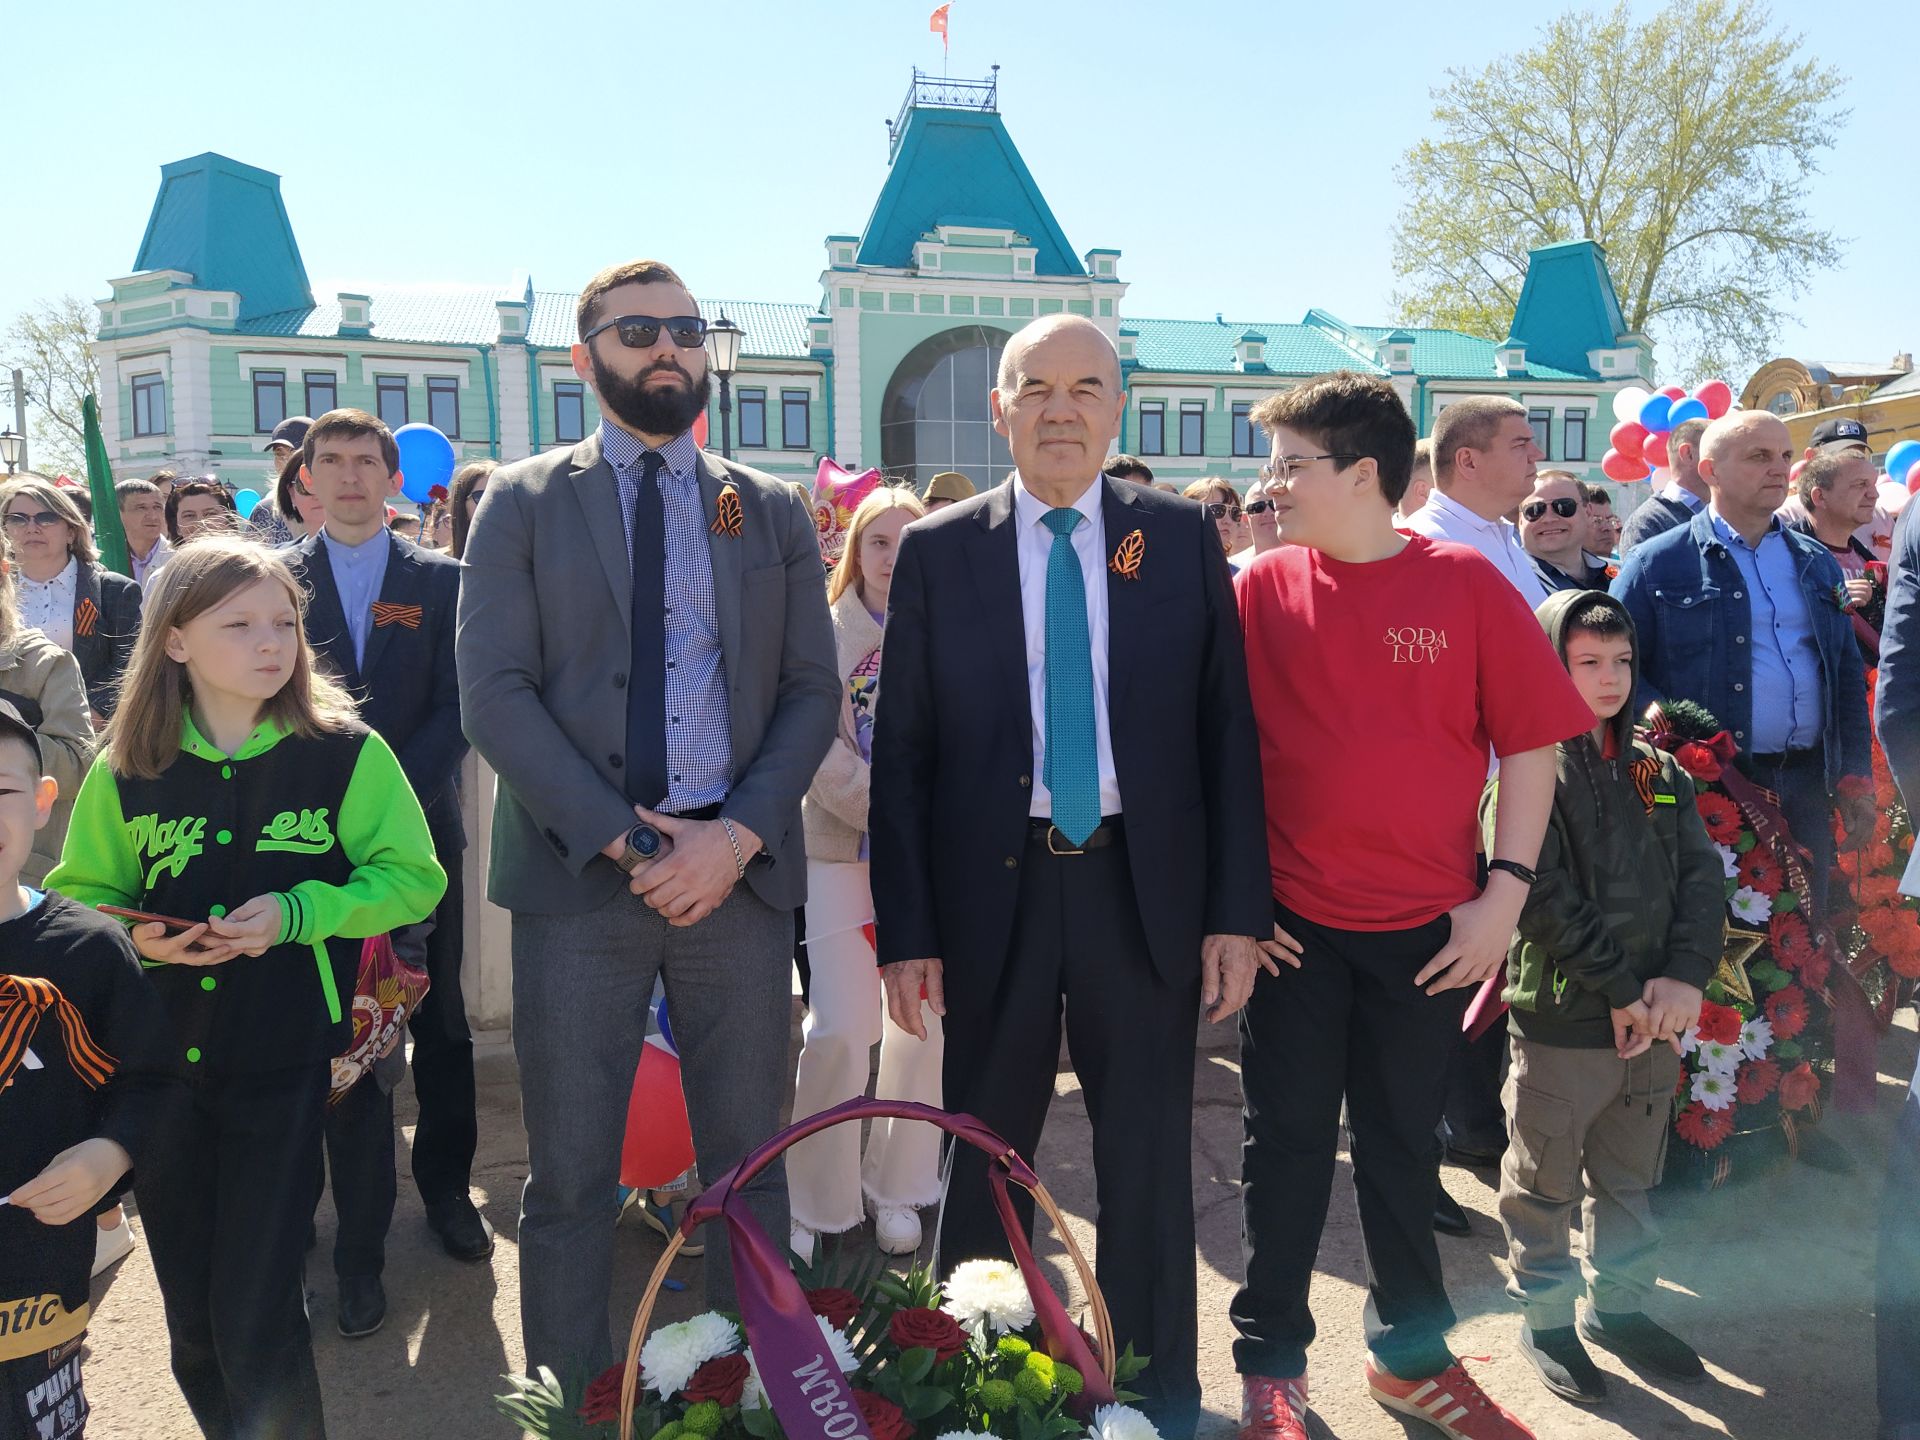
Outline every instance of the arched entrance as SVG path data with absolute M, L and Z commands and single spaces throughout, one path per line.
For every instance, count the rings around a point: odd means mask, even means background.
M 985 326 L 961 326 L 927 339 L 907 354 L 888 382 L 881 408 L 881 467 L 889 476 L 906 480 L 919 490 L 933 474 L 957 470 L 983 490 L 1004 480 L 1014 467 L 1006 441 L 992 429 L 988 398 L 1008 332 Z

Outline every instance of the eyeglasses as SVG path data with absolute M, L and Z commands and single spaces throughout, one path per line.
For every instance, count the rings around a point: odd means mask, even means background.
M 1266 513 L 1273 508 L 1272 502 L 1264 499 L 1259 499 L 1247 503 L 1244 508 L 1245 513 L 1250 515 Z
M 582 343 L 587 343 L 604 330 L 615 329 L 621 344 L 629 348 L 644 349 L 654 346 L 663 327 L 678 347 L 688 349 L 697 348 L 703 345 L 708 323 L 700 316 L 680 316 L 665 318 L 635 315 L 619 317 L 601 322 L 586 333 Z
M 1335 453 L 1322 455 L 1284 457 L 1263 465 L 1259 473 L 1262 481 L 1269 483 L 1276 482 L 1289 483 L 1299 471 L 1309 464 L 1327 460 L 1349 462 L 1364 458 L 1356 454 Z
M 1231 505 L 1225 502 L 1209 502 L 1204 505 L 1206 519 L 1216 522 L 1224 518 L 1238 520 L 1243 512 L 1238 505 Z
M 1554 514 L 1562 518 L 1572 519 L 1578 512 L 1581 503 L 1575 499 L 1562 497 L 1550 501 L 1529 501 L 1521 507 L 1521 514 L 1524 520 L 1531 522 L 1537 521 L 1543 517 L 1550 506 Z
M 14 512 L 4 515 L 4 524 L 11 528 L 44 528 L 64 523 L 58 514 L 48 511 L 29 513 L 23 512 Z

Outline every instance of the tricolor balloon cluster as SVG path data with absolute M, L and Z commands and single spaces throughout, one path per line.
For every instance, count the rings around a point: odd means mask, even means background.
M 1886 476 L 1896 484 L 1904 486 L 1909 493 L 1920 493 L 1920 441 L 1908 439 L 1897 442 L 1889 448 L 1886 458 Z
M 1641 387 L 1629 387 L 1616 393 L 1611 404 L 1616 422 L 1609 435 L 1609 447 L 1601 461 L 1601 470 L 1609 478 L 1622 483 L 1644 480 L 1669 464 L 1668 437 L 1672 430 L 1691 419 L 1720 419 L 1733 405 L 1733 392 L 1725 380 L 1711 378 L 1690 394 L 1681 386 L 1671 385 L 1651 392 Z

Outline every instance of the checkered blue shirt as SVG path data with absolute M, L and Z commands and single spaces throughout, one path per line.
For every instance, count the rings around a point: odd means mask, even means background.
M 700 494 L 697 448 L 689 434 L 683 434 L 658 450 L 665 464 L 658 475 L 666 538 L 665 576 L 666 732 L 669 793 L 656 808 L 680 814 L 726 799 L 731 785 L 731 738 L 728 683 L 716 617 L 707 515 Z M 615 472 L 630 564 L 632 523 L 645 447 L 631 433 L 602 421 L 599 432 L 602 454 Z

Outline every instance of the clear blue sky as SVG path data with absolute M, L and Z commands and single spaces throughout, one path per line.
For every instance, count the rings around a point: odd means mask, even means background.
M 278 173 L 314 288 L 435 280 L 498 284 L 524 269 L 540 288 L 572 289 L 603 263 L 645 253 L 670 260 L 703 296 L 813 302 L 827 233 L 860 231 L 884 175 L 886 131 L 915 64 L 940 69 L 940 41 L 926 30 L 932 0 L 841 0 L 416 4 L 343 0 L 317 7 L 216 1 L 161 15 L 148 4 L 11 5 L 0 14 L 11 144 L 4 173 L 10 214 L 0 233 L 0 319 L 52 293 L 104 296 L 107 278 L 130 271 L 162 163 L 212 149 Z M 1312 6 L 1274 0 L 1150 5 L 954 0 L 952 74 L 973 76 L 1001 62 L 1001 109 L 1074 248 L 1119 247 L 1131 315 L 1295 320 L 1315 304 L 1357 324 L 1389 321 L 1396 160 L 1427 124 L 1430 92 L 1449 66 L 1474 66 L 1531 42 L 1545 10 L 1538 2 Z M 1777 349 L 1813 358 L 1876 361 L 1920 346 L 1920 178 L 1883 190 L 1875 179 L 1911 173 L 1913 56 L 1920 51 L 1920 9 L 1888 4 L 1851 20 L 1789 3 L 1775 9 L 1850 78 L 1851 119 L 1812 190 L 1815 215 L 1850 240 L 1844 262 L 1793 305 L 1800 318 Z

